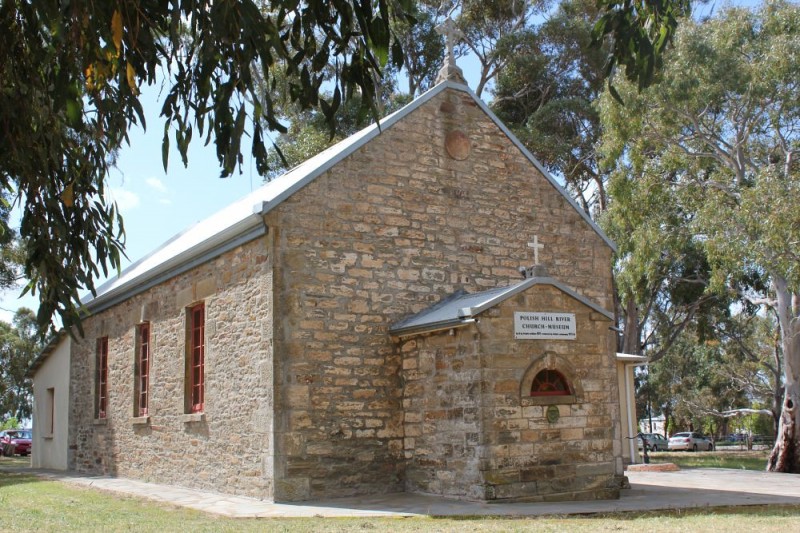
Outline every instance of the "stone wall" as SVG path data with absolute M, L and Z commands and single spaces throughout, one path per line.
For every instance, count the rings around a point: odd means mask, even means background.
M 408 490 L 469 499 L 539 501 L 608 498 L 619 497 L 615 474 L 622 455 L 619 446 L 619 405 L 611 321 L 551 286 L 537 285 L 482 314 L 475 325 L 403 340 L 403 369 Z M 514 340 L 514 311 L 575 312 L 578 332 L 576 340 Z M 530 398 L 530 386 L 535 373 L 544 368 L 556 369 L 566 376 L 576 390 L 573 397 Z M 557 409 L 558 420 L 548 420 L 547 409 Z
M 518 267 L 532 264 L 532 252 L 527 245 L 535 234 L 545 247 L 538 255 L 551 273 L 605 308 L 611 308 L 611 249 L 466 93 L 448 89 L 427 102 L 274 208 L 265 217 L 269 234 L 85 320 L 86 339 L 73 347 L 70 464 L 74 469 L 279 500 L 294 500 L 403 490 L 406 486 L 406 450 L 415 450 L 413 415 L 404 416 L 403 352 L 387 333 L 389 325 L 423 309 L 461 288 L 477 291 L 519 280 Z M 206 406 L 204 416 L 184 415 L 184 374 L 186 307 L 202 299 L 206 305 Z M 134 327 L 144 319 L 151 322 L 153 344 L 149 419 L 133 419 Z M 109 336 L 110 415 L 103 421 L 93 420 L 95 339 Z M 502 471 L 488 462 L 496 451 L 464 467 Z M 496 422 L 483 417 L 470 419 L 477 433 Z M 462 417 L 477 417 L 477 407 L 465 406 Z
M 269 499 L 273 497 L 272 428 L 273 423 L 272 310 L 270 239 L 269 235 L 238 248 L 83 321 L 86 337 L 73 345 L 70 446 L 70 467 L 81 472 L 116 475 L 155 482 Z M 186 307 L 201 300 L 206 304 L 205 411 L 202 416 L 184 413 Z M 144 320 L 151 323 L 151 355 L 149 417 L 134 417 L 134 393 L 135 327 Z M 109 402 L 107 419 L 94 420 L 95 339 L 108 335 L 109 359 Z
M 483 416 L 486 389 L 484 360 L 478 332 L 472 326 L 404 340 L 402 345 L 405 421 L 404 451 L 407 462 L 407 491 L 440 495 L 471 500 L 491 499 L 484 478 L 488 453 L 486 429 L 491 427 L 492 421 Z
M 279 374 L 276 378 L 276 499 L 289 500 L 401 490 L 405 486 L 404 447 L 409 440 L 403 412 L 402 354 L 386 333 L 389 325 L 436 302 L 460 288 L 476 291 L 520 280 L 519 267 L 532 264 L 532 250 L 526 246 L 534 234 L 545 247 L 539 256 L 550 272 L 605 307 L 611 309 L 611 249 L 466 93 L 449 89 L 434 97 L 276 207 L 265 218 L 276 241 L 276 313 L 275 353 Z M 445 138 L 463 141 L 448 153 Z

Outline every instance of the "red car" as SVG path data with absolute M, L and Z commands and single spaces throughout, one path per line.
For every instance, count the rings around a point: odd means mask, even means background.
M 0 433 L 0 449 L 3 455 L 10 456 L 17 454 L 24 456 L 30 455 L 31 447 L 31 443 L 32 435 L 30 430 L 6 430 Z

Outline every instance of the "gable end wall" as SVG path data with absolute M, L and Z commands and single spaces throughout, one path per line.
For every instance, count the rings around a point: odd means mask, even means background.
M 276 500 L 294 500 L 403 490 L 406 484 L 405 455 L 410 436 L 405 425 L 401 349 L 388 336 L 388 325 L 428 307 L 462 287 L 473 292 L 520 280 L 519 267 L 532 265 L 532 250 L 526 246 L 536 234 L 545 247 L 539 256 L 551 273 L 605 308 L 611 309 L 611 249 L 467 94 L 446 89 L 274 208 L 265 218 L 276 243 L 276 394 Z M 445 147 L 445 137 L 458 130 L 469 140 L 469 155 L 461 161 L 450 157 Z

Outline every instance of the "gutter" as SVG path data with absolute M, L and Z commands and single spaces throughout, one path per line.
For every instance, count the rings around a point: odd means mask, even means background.
M 444 321 L 406 328 L 401 328 L 394 330 L 389 329 L 389 334 L 398 337 L 406 337 L 424 333 L 429 333 L 467 326 L 468 325 L 478 322 L 475 318 L 464 318 L 466 319 Z

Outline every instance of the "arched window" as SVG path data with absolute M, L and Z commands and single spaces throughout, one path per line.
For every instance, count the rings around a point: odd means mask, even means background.
M 584 401 L 584 393 L 579 375 L 568 361 L 555 354 L 547 352 L 533 360 L 524 373 L 519 387 L 520 401 L 521 406 L 546 405 L 559 405 L 580 403 Z
M 569 396 L 573 394 L 565 377 L 559 372 L 555 370 L 545 369 L 536 374 L 533 380 L 530 392 L 530 396 Z

